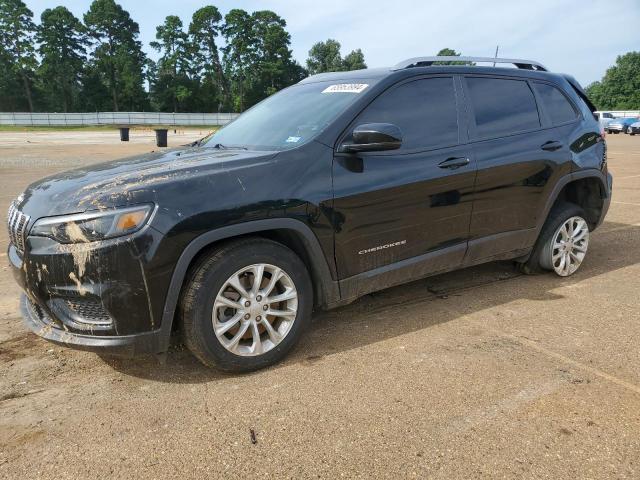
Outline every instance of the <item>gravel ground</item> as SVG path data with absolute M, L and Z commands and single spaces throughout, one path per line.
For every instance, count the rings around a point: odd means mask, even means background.
M 205 369 L 179 346 L 172 349 L 165 366 L 147 358 L 122 362 L 54 346 L 25 331 L 18 314 L 18 290 L 6 267 L 7 236 L 0 228 L 0 478 L 295 478 L 570 478 L 640 478 L 640 137 L 608 136 L 614 195 L 607 221 L 592 237 L 589 254 L 579 273 L 566 280 L 549 274 L 530 277 L 517 274 L 509 263 L 494 263 L 423 280 L 367 296 L 347 307 L 315 315 L 310 332 L 284 363 L 257 373 L 231 376 Z M 155 149 L 152 132 L 132 132 L 130 144 L 120 144 L 116 132 L 0 133 L 0 206 L 2 210 L 30 182 L 46 174 L 76 166 Z M 203 136 L 207 131 L 185 131 L 169 137 L 170 144 L 179 145 Z M 250 429 L 255 432 L 257 443 L 251 442 Z

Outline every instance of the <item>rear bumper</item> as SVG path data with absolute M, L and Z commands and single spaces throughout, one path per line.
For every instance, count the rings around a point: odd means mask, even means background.
M 611 201 L 612 193 L 612 186 L 613 178 L 611 174 L 607 172 L 606 178 L 606 182 L 607 189 L 606 196 L 603 200 L 603 204 L 602 211 L 600 218 L 596 227 L 600 226 L 604 221 L 609 209 Z
M 50 318 L 29 300 L 26 294 L 22 294 L 20 301 L 20 306 L 25 325 L 34 333 L 46 340 L 62 346 L 76 349 L 96 352 L 125 357 L 132 357 L 137 355 L 159 353 L 166 350 L 165 339 L 160 330 L 131 335 L 115 336 L 99 336 L 76 333 L 59 328 Z

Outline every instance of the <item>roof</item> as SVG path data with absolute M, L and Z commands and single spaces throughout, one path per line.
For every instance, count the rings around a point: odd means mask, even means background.
M 431 57 L 415 57 L 407 59 L 391 67 L 335 72 L 329 72 L 313 75 L 304 79 L 299 83 L 310 83 L 326 81 L 351 81 L 369 79 L 380 79 L 399 72 L 408 71 L 412 74 L 419 73 L 449 73 L 454 69 L 459 73 L 491 73 L 512 74 L 516 71 L 543 73 L 549 72 L 542 64 L 536 61 L 519 59 L 510 59 L 483 57 L 433 56 Z M 453 64 L 439 64 L 435 62 L 453 62 L 467 62 L 467 65 Z M 506 68 L 495 64 L 511 64 L 517 68 Z M 492 63 L 490 67 L 477 65 L 477 63 Z

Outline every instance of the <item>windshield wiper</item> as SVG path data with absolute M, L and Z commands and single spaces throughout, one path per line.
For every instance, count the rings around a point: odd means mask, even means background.
M 248 148 L 240 146 L 226 146 L 220 143 L 213 145 L 213 148 L 226 150 L 229 149 L 235 149 L 248 150 Z

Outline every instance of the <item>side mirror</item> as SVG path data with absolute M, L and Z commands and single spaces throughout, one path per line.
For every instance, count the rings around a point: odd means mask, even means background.
M 342 153 L 367 152 L 393 150 L 400 148 L 402 141 L 402 133 L 399 127 L 395 125 L 386 123 L 370 123 L 360 125 L 355 128 L 352 133 L 352 142 L 342 144 L 338 151 Z

